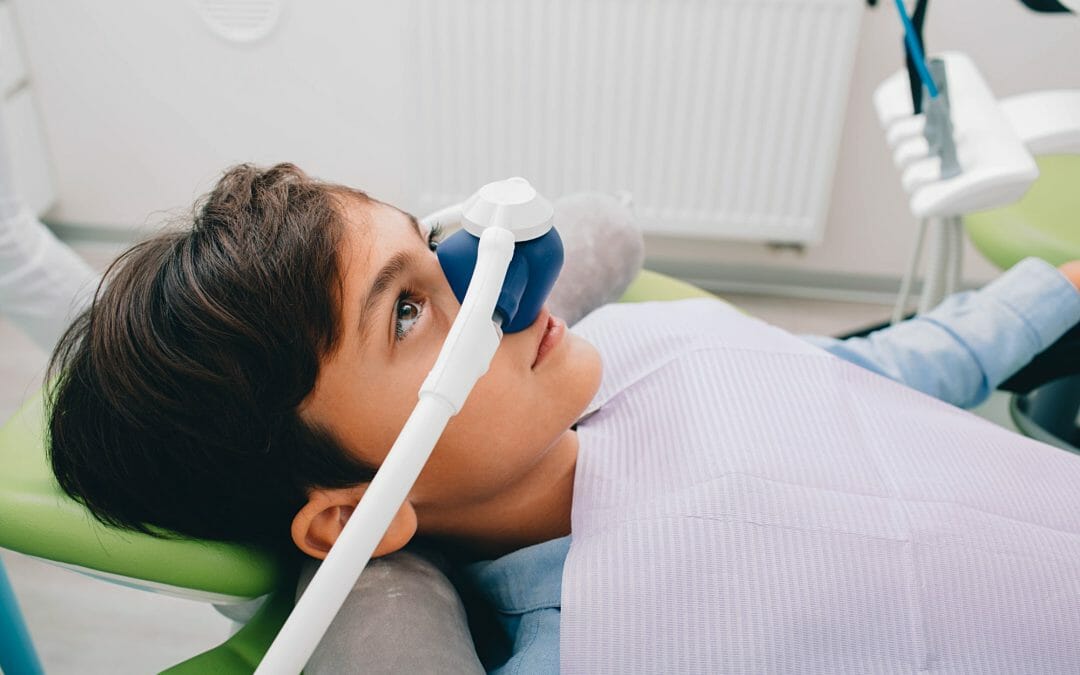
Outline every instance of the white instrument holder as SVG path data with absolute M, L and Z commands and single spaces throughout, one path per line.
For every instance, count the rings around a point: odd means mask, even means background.
M 910 195 L 909 208 L 919 222 L 919 231 L 892 317 L 894 323 L 903 319 L 927 230 L 934 225 L 926 277 L 917 311 L 926 312 L 960 285 L 963 240 L 962 219 L 963 214 L 1005 206 L 1022 197 L 1040 174 L 1032 154 L 1080 153 L 1080 91 L 1068 90 L 1036 92 L 998 101 L 969 57 L 956 51 L 937 56 L 944 60 L 947 73 L 954 137 L 961 173 L 949 178 L 941 178 L 940 160 L 932 155 L 924 134 L 926 116 L 913 114 L 908 75 L 904 69 L 887 78 L 877 89 L 872 99 L 904 189 Z
M 907 70 L 900 70 L 882 83 L 875 92 L 873 99 L 878 116 L 894 154 L 894 160 L 902 172 L 905 190 L 910 194 L 910 209 L 917 218 L 943 218 L 1003 206 L 1021 197 L 1039 175 L 1031 153 L 1012 125 L 973 62 L 963 53 L 950 52 L 940 55 L 946 66 L 955 143 L 962 172 L 953 178 L 942 179 L 936 158 L 929 156 L 929 148 L 922 134 L 925 123 L 922 115 L 913 115 Z

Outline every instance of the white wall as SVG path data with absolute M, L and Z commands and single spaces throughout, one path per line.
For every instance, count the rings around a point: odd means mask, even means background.
M 800 255 L 791 251 L 773 251 L 761 246 L 650 239 L 650 256 L 723 264 L 782 266 L 789 269 L 900 277 L 914 243 L 915 226 L 871 104 L 871 93 L 882 80 L 902 66 L 900 20 L 890 0 L 879 0 L 879 6 L 865 12 L 843 136 L 823 243 Z M 976 62 L 993 91 L 999 98 L 1037 89 L 1080 88 L 1080 16 L 1033 13 L 1016 0 L 949 0 L 930 3 L 924 35 L 929 51 L 957 50 L 966 52 Z M 987 280 L 998 272 L 968 244 L 965 253 L 965 278 L 972 282 Z
M 84 0 L 15 0 L 15 9 L 49 146 L 59 200 L 49 217 L 61 223 L 119 228 L 161 223 L 164 211 L 189 208 L 196 197 L 207 190 L 225 167 L 244 160 L 262 164 L 290 160 L 319 177 L 356 185 L 396 204 L 408 175 L 407 159 L 384 130 L 402 128 L 404 98 L 399 95 L 409 48 L 403 3 L 327 0 L 285 1 L 280 23 L 264 42 L 234 44 L 210 32 L 194 9 L 196 1 Z
M 410 114 L 400 93 L 409 48 L 406 4 L 371 0 L 286 2 L 282 22 L 265 43 L 242 46 L 227 43 L 206 30 L 187 2 L 14 0 L 52 159 L 60 201 L 51 218 L 61 223 L 126 228 L 161 221 L 161 211 L 187 208 L 227 164 L 247 160 L 264 163 L 288 158 L 321 177 L 353 184 L 404 207 L 412 161 L 382 131 Z M 895 277 L 901 273 L 914 239 L 914 225 L 871 107 L 873 87 L 901 65 L 901 27 L 891 2 L 865 12 L 824 241 L 802 254 L 751 245 L 650 238 L 650 256 L 696 261 L 722 270 L 724 266 L 781 266 L 787 270 Z M 959 49 L 973 56 L 997 96 L 1041 88 L 1080 87 L 1080 17 L 1031 13 L 1016 0 L 953 0 L 931 3 L 926 36 L 930 50 Z M 984 280 L 995 273 L 989 264 L 969 252 L 966 269 L 968 280 Z M 301 86 L 281 87 L 283 74 Z M 380 58 L 360 57 L 373 49 Z

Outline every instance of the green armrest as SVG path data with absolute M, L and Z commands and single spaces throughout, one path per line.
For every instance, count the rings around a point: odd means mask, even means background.
M 965 224 L 968 234 L 977 249 L 999 268 L 1007 269 L 1026 257 L 1032 256 L 1041 258 L 1055 265 L 1080 258 L 1080 155 L 1052 155 L 1035 158 L 1041 174 L 1023 199 L 1007 206 L 966 216 Z
M 252 673 L 292 608 L 296 571 L 265 553 L 244 546 L 189 540 L 162 540 L 147 535 L 106 527 L 94 519 L 85 509 L 62 493 L 52 476 L 45 453 L 43 395 L 39 391 L 0 430 L 0 543 L 0 547 L 43 558 L 120 582 L 153 590 L 163 586 L 194 590 L 214 602 L 231 598 L 251 598 L 273 593 L 248 624 L 225 643 L 165 671 L 173 675 L 192 673 Z M 647 270 L 642 271 L 619 301 L 672 300 L 714 296 L 692 285 Z
M 294 605 L 295 581 L 278 589 L 245 625 L 225 643 L 163 671 L 163 675 L 203 675 L 209 673 L 221 675 L 253 673 L 288 617 Z

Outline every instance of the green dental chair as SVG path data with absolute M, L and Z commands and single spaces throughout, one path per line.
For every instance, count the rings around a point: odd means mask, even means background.
M 981 253 L 1000 268 L 1007 269 L 1026 256 L 1040 257 L 1055 265 L 1080 258 L 1080 90 L 1047 90 L 1014 96 L 1000 101 L 1001 111 L 1020 139 L 1035 158 L 1040 175 L 1023 198 L 1007 206 L 965 216 L 965 227 L 972 242 Z
M 76 571 L 121 584 L 224 605 L 235 604 L 270 595 L 248 623 L 223 644 L 164 671 L 172 675 L 201 673 L 252 673 L 292 609 L 298 571 L 264 553 L 240 546 L 191 540 L 162 540 L 137 533 L 106 528 L 60 491 L 48 467 L 42 430 L 45 412 L 40 392 L 0 428 L 0 547 L 44 559 Z M 622 302 L 710 297 L 708 293 L 690 285 L 650 271 L 642 271 L 622 297 Z
M 1005 207 L 966 216 L 965 227 L 972 242 L 985 257 L 1002 269 L 1007 269 L 1027 256 L 1040 257 L 1057 266 L 1072 260 L 1080 259 L 1080 154 L 1072 155 L 1050 155 L 1036 158 L 1041 175 L 1022 199 Z

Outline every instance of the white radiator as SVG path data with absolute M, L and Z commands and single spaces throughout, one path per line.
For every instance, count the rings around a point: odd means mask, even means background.
M 464 197 L 486 181 L 522 174 L 549 197 L 577 190 L 630 191 L 644 226 L 649 232 L 710 238 L 815 243 L 821 239 L 839 143 L 863 0 L 413 0 L 412 65 L 416 202 L 426 211 Z

